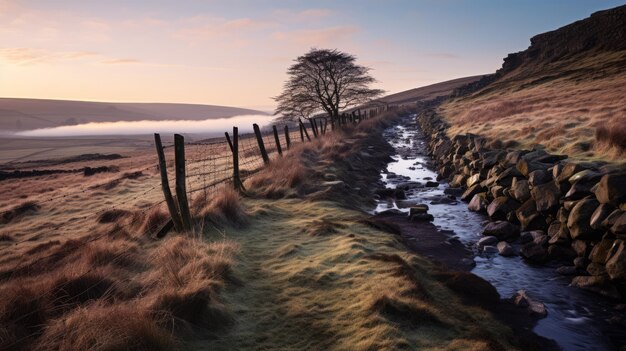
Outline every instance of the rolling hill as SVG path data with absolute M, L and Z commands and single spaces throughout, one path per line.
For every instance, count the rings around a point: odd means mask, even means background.
M 223 106 L 192 104 L 154 103 L 120 103 L 38 99 L 0 98 L 0 131 L 8 132 L 92 122 L 130 121 L 145 120 L 200 120 L 250 114 L 266 114 L 265 112 L 240 108 Z

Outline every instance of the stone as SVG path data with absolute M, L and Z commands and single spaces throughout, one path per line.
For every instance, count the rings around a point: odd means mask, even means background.
M 614 279 L 626 280 L 626 252 L 625 245 L 623 240 L 616 240 L 613 246 L 610 251 L 608 259 L 605 266 L 606 267 L 606 271 L 611 279 L 616 280 Z
M 534 239 L 532 232 L 528 231 L 525 231 L 520 233 L 520 242 L 521 244 L 525 244 L 533 241 Z
M 534 230 L 543 230 L 546 224 L 545 219 L 541 214 L 537 212 L 535 200 L 531 198 L 522 204 L 516 211 L 516 216 L 520 224 L 523 231 Z
M 572 276 L 577 275 L 579 270 L 578 269 L 576 266 L 561 266 L 556 269 L 556 273 L 562 275 L 568 276 Z
M 620 217 L 622 213 L 625 213 L 621 209 L 617 209 L 612 212 L 602 221 L 601 226 L 604 228 L 612 228 L 613 226 L 617 221 Z
M 529 184 L 527 180 L 518 180 L 515 177 L 511 186 L 510 193 L 513 198 L 522 203 L 530 198 L 530 193 Z
M 573 239 L 590 240 L 598 240 L 601 233 L 590 226 L 591 217 L 599 205 L 598 201 L 594 198 L 588 198 L 580 201 L 573 207 L 568 218 L 567 225 L 570 235 Z
M 602 173 L 589 169 L 585 169 L 585 170 L 578 172 L 571 176 L 568 180 L 572 185 L 578 182 L 588 183 L 591 182 L 596 182 L 602 177 Z
M 586 267 L 586 271 L 591 275 L 596 276 L 602 276 L 607 274 L 605 266 L 594 262 L 592 262 Z
M 568 164 L 564 165 L 558 176 L 555 176 L 556 182 L 561 183 L 568 182 L 570 177 L 571 177 L 575 174 L 584 170 L 585 169 L 581 164 L 577 163 L 566 163 Z
M 488 223 L 484 229 L 482 234 L 485 236 L 494 236 L 501 240 L 510 240 L 514 239 L 520 234 L 519 227 L 506 221 L 497 221 Z
M 469 188 L 476 184 L 480 183 L 481 179 L 481 174 L 479 173 L 477 173 L 472 175 L 467 179 L 466 184 L 466 186 Z
M 525 290 L 519 290 L 512 298 L 514 304 L 519 307 L 527 309 L 530 314 L 536 317 L 542 318 L 547 316 L 547 310 L 544 304 L 540 302 L 535 300 L 528 295 Z
M 538 241 L 533 241 L 524 245 L 523 245 L 520 251 L 521 256 L 528 260 L 532 262 L 538 263 L 542 263 L 546 261 L 548 257 L 548 252 L 546 248 L 543 244 L 536 242 Z M 546 239 L 547 242 L 547 236 Z
M 619 173 L 617 174 L 607 174 L 603 176 L 598 184 L 598 186 L 595 190 L 596 197 L 600 203 L 608 203 L 617 207 L 621 204 L 626 202 L 626 173 Z
M 537 170 L 530 172 L 528 176 L 528 181 L 531 187 L 532 186 L 536 186 L 548 183 L 549 182 L 553 179 L 551 174 L 545 170 Z
M 488 205 L 487 212 L 490 218 L 494 220 L 502 220 L 506 219 L 509 212 L 514 212 L 520 205 L 518 202 L 505 196 L 500 197 L 496 198 Z
M 509 167 L 499 174 L 496 180 L 497 184 L 505 187 L 509 187 L 512 183 L 512 179 L 515 177 L 522 177 L 523 175 L 514 167 Z
M 615 299 L 619 299 L 621 297 L 615 286 L 611 284 L 606 276 L 575 276 L 570 285 L 598 293 L 605 296 Z
M 475 184 L 467 189 L 461 196 L 461 200 L 466 201 L 470 201 L 476 194 L 481 193 L 485 191 L 483 187 L 479 184 Z
M 603 228 L 602 223 L 615 209 L 613 205 L 605 203 L 601 203 L 596 209 L 593 213 L 590 220 L 590 227 L 596 230 L 599 230 Z M 604 228 L 607 229 L 609 228 Z
M 569 247 L 564 245 L 549 245 L 547 252 L 548 252 L 548 258 L 551 260 L 565 261 L 570 262 L 577 257 L 576 252 Z
M 505 187 L 499 185 L 495 185 L 490 188 L 490 193 L 492 197 L 494 199 L 501 196 L 504 196 L 504 193 Z
M 483 253 L 488 254 L 498 253 L 498 249 L 496 246 L 486 245 L 482 247 Z
M 444 194 L 449 195 L 451 195 L 457 197 L 462 195 L 464 191 L 463 190 L 461 187 L 453 188 L 447 187 L 449 188 L 444 189 Z
M 606 238 L 601 240 L 601 241 L 594 245 L 589 255 L 589 259 L 594 263 L 598 263 L 599 264 L 604 265 L 608 259 L 614 244 L 616 240 L 612 239 Z
M 468 205 L 468 209 L 471 211 L 478 212 L 486 212 L 486 210 L 489 204 L 489 202 L 486 197 L 486 193 L 479 193 L 474 195 L 474 196 Z
M 530 173 L 537 170 L 546 170 L 552 166 L 551 164 L 532 161 L 523 158 L 516 163 L 516 167 L 523 176 L 527 178 L 529 174 Z
M 460 174 L 456 174 L 450 182 L 451 183 L 449 183 L 451 187 L 459 187 L 465 185 L 467 177 L 467 176 Z
M 434 220 L 434 219 L 433 215 L 426 213 L 419 213 L 411 216 L 408 218 L 412 221 L 422 222 L 426 222 Z
M 482 248 L 485 246 L 493 246 L 497 244 L 498 242 L 498 238 L 494 236 L 484 236 L 476 243 L 477 247 Z
M 587 257 L 589 253 L 590 247 L 585 241 L 581 240 L 573 240 L 571 244 L 572 249 L 576 252 L 579 257 Z
M 573 260 L 574 266 L 578 269 L 585 269 L 585 268 L 588 264 L 588 260 L 584 257 L 578 257 Z
M 439 183 L 435 181 L 428 181 L 425 183 L 425 187 L 438 187 L 439 185 Z
M 614 222 L 610 229 L 611 232 L 616 235 L 625 235 L 626 233 L 626 212 L 621 211 L 621 213 Z
M 420 214 L 427 213 L 429 209 L 428 205 L 424 204 L 417 204 L 409 208 L 409 216 L 415 215 L 416 214 Z
M 593 194 L 591 190 L 595 184 L 589 182 L 579 181 L 572 184 L 572 185 L 564 197 L 564 200 L 579 200 L 589 195 Z
M 497 247 L 499 254 L 506 257 L 514 256 L 517 254 L 516 253 L 514 249 L 510 244 L 505 241 L 502 241 L 498 242 Z
M 551 182 L 533 187 L 531 191 L 531 196 L 535 201 L 538 212 L 549 212 L 556 209 L 559 205 L 560 201 L 560 190 L 554 182 Z

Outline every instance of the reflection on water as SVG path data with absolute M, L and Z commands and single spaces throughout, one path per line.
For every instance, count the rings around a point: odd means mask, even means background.
M 534 330 L 538 334 L 554 340 L 565 350 L 610 350 L 608 335 L 619 342 L 623 341 L 622 331 L 606 322 L 613 307 L 610 302 L 596 295 L 577 288 L 569 287 L 569 278 L 555 274 L 555 267 L 530 265 L 520 257 L 503 257 L 497 254 L 483 254 L 475 251 L 476 266 L 472 271 L 494 285 L 503 298 L 508 298 L 520 289 L 525 289 L 533 296 L 545 304 L 548 310 L 548 316 L 540 320 Z M 434 187 L 419 187 L 407 192 L 407 200 L 399 201 L 379 201 L 375 213 L 393 208 L 408 212 L 408 208 L 403 208 L 415 203 L 428 203 L 430 213 L 434 215 L 434 224 L 441 229 L 452 230 L 457 238 L 469 247 L 473 248 L 475 243 L 481 237 L 482 223 L 487 217 L 470 211 L 465 203 L 458 201 L 448 201 L 444 191 L 448 186 L 446 182 Z M 436 178 L 436 174 L 429 165 L 429 158 L 423 136 L 412 116 L 400 125 L 387 129 L 384 134 L 385 138 L 396 150 L 393 161 L 388 164 L 387 171 L 396 174 L 390 178 L 388 173 L 382 173 L 382 179 L 388 188 L 395 188 L 398 183 L 407 182 L 418 182 L 423 184 Z
M 239 133 L 247 133 L 252 131 L 252 124 L 257 123 L 261 128 L 271 122 L 272 117 L 265 115 L 242 115 L 228 118 L 221 118 L 202 120 L 170 120 L 156 121 L 152 120 L 136 121 L 101 122 L 93 122 L 89 123 L 31 130 L 16 133 L 16 135 L 34 137 L 90 136 L 117 135 L 140 135 L 156 133 L 186 133 L 203 134 L 209 136 L 222 136 L 225 131 L 232 130 L 233 125 L 239 127 Z

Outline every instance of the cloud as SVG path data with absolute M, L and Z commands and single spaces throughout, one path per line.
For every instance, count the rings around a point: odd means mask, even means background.
M 0 59 L 12 64 L 19 65 L 28 65 L 53 63 L 63 61 L 77 61 L 81 60 L 86 61 L 113 65 L 120 64 L 138 64 L 143 62 L 133 58 L 114 58 L 103 55 L 96 52 L 88 51 L 55 51 L 23 47 L 17 47 L 13 48 L 0 48 Z
M 140 60 L 129 58 L 121 58 L 119 59 L 110 59 L 102 61 L 101 63 L 106 64 L 112 65 L 125 64 L 138 64 L 143 62 Z
M 323 18 L 331 16 L 334 12 L 332 10 L 323 8 L 312 8 L 300 11 L 296 11 L 288 9 L 277 9 L 272 12 L 273 17 L 277 20 L 283 22 L 287 21 L 292 22 L 302 22 L 317 21 Z
M 277 22 L 247 18 L 228 19 L 202 16 L 196 16 L 194 17 L 185 19 L 174 33 L 174 37 L 191 42 L 205 41 L 215 39 L 226 39 L 241 38 L 242 34 L 254 33 L 263 30 L 277 26 Z
M 452 53 L 443 52 L 439 52 L 437 53 L 426 53 L 422 55 L 424 56 L 433 58 L 450 59 L 459 59 L 460 57 L 459 55 Z
M 313 46 L 331 46 L 331 45 L 342 41 L 351 39 L 353 35 L 359 32 L 359 28 L 355 26 L 337 26 L 318 29 L 307 29 L 301 30 L 276 32 L 272 34 L 272 38 L 278 41 L 282 41 Z
M 89 51 L 72 51 L 56 52 L 47 50 L 22 47 L 16 47 L 14 48 L 4 48 L 0 49 L 0 58 L 1 58 L 10 63 L 20 65 L 24 65 L 42 63 L 46 63 L 63 60 L 65 61 L 70 60 L 78 60 L 86 58 L 91 58 L 99 56 L 97 53 Z

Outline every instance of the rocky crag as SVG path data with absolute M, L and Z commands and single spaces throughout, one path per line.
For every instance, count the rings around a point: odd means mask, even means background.
M 510 243 L 515 242 L 521 245 L 520 254 L 526 259 L 535 263 L 554 262 L 561 266 L 556 270 L 562 274 L 572 276 L 572 285 L 593 291 L 618 300 L 626 300 L 626 168 L 601 162 L 577 162 L 569 160 L 565 155 L 550 154 L 542 149 L 524 150 L 490 149 L 483 137 L 469 133 L 449 138 L 446 133 L 448 126 L 433 109 L 418 113 L 417 120 L 429 141 L 428 148 L 437 166 L 439 177 L 449 181 L 451 187 L 463 188 L 462 200 L 468 202 L 471 210 L 487 214 L 491 221 L 484 228 L 484 242 L 493 242 L 503 255 L 512 253 Z

